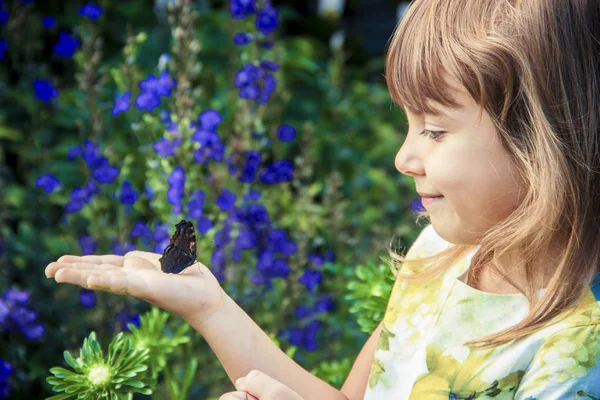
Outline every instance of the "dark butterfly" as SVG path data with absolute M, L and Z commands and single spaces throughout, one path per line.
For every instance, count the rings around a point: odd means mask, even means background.
M 183 220 L 176 225 L 176 230 L 170 240 L 169 244 L 165 249 L 162 256 L 159 260 L 161 266 L 161 270 L 166 273 L 173 273 L 178 274 L 196 262 L 197 253 L 196 252 L 196 237 L 193 223 Z

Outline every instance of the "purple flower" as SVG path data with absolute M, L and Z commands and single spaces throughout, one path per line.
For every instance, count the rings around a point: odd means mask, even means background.
M 115 102 L 112 112 L 112 115 L 115 116 L 123 112 L 127 111 L 130 107 L 131 91 L 126 91 L 121 97 L 117 96 Z
M 50 16 L 45 16 L 43 19 L 43 26 L 47 29 L 51 29 L 56 25 L 56 21 L 54 17 Z
M 152 199 L 154 198 L 154 193 L 151 186 L 150 185 L 146 185 L 144 190 L 145 192 L 146 197 L 151 200 Z
M 248 189 L 245 195 L 244 196 L 244 200 L 251 201 L 257 201 L 261 199 L 262 194 L 260 191 L 252 189 Z
M 84 289 L 79 292 L 79 297 L 80 303 L 83 307 L 87 308 L 91 308 L 95 307 L 97 301 L 96 297 L 96 293 L 92 290 L 91 290 Z
M 275 30 L 279 26 L 278 10 L 271 5 L 269 1 L 267 1 L 263 9 L 259 10 L 256 20 L 256 28 L 262 32 L 267 35 Z
M 36 179 L 36 186 L 43 188 L 46 193 L 52 193 L 56 189 L 61 188 L 61 183 L 56 177 L 51 174 L 45 174 Z
M 163 137 L 153 144 L 153 148 L 157 154 L 161 157 L 167 157 L 175 155 L 176 149 L 181 145 L 182 141 L 180 138 L 175 138 L 172 140 L 166 139 L 168 138 Z
M 222 188 L 220 195 L 217 200 L 216 203 L 222 211 L 226 211 L 233 207 L 235 204 L 237 198 L 235 194 L 226 188 Z
M 261 173 L 260 178 L 263 183 L 268 184 L 276 184 L 280 183 L 289 182 L 293 180 L 293 166 L 291 162 L 287 160 L 279 160 L 274 162 L 270 165 Z
M 148 237 L 148 238 L 152 236 L 152 232 L 148 226 L 144 223 L 140 221 L 137 221 L 131 231 L 130 235 L 132 238 L 141 237 Z
M 211 255 L 211 270 L 220 282 L 224 279 L 224 272 L 223 270 L 225 266 L 225 253 L 223 249 L 218 249 Z
M 213 109 L 209 109 L 199 114 L 198 120 L 203 131 L 215 131 L 218 125 L 222 122 L 222 118 L 218 111 Z
M 88 255 L 92 254 L 96 251 L 98 244 L 96 240 L 89 234 L 83 234 L 79 239 L 79 244 L 81 248 L 83 256 L 84 255 Z
M 128 205 L 134 204 L 136 202 L 140 195 L 131 185 L 131 184 L 128 180 L 124 180 L 122 186 L 121 190 L 120 199 L 121 203 Z
M 296 129 L 289 125 L 285 124 L 281 126 L 280 125 L 278 132 L 278 137 L 281 141 L 286 142 L 288 142 L 293 141 L 296 135 Z
M 54 52 L 59 56 L 65 58 L 72 57 L 75 52 L 80 46 L 80 41 L 76 37 L 72 36 L 66 31 L 61 31 L 59 36 L 59 40 L 56 44 L 54 48 Z
M 93 170 L 97 168 L 102 162 L 103 158 L 98 147 L 90 140 L 86 140 L 81 151 L 81 155 L 82 159 L 86 162 L 88 169 Z
M 315 288 L 320 282 L 322 278 L 322 273 L 319 271 L 312 271 L 307 269 L 307 271 L 306 269 L 301 277 L 300 276 L 299 282 L 303 284 L 312 292 L 313 292 Z
M 35 96 L 40 100 L 46 103 L 50 103 L 53 99 L 57 97 L 59 94 L 58 90 L 54 87 L 50 79 L 40 80 L 42 79 L 36 79 L 33 83 L 33 87 L 35 91 Z
M 94 21 L 97 21 L 101 15 L 103 11 L 102 7 L 92 2 L 89 2 L 83 6 L 81 6 L 79 10 L 79 14 L 86 17 Z
M 3 61 L 5 57 L 6 52 L 8 47 L 8 44 L 6 40 L 0 40 L 0 61 Z
M 235 34 L 233 40 L 234 44 L 239 46 L 243 46 L 247 45 L 252 42 L 253 38 L 251 34 L 246 32 L 240 32 Z
M 296 308 L 294 313 L 297 320 L 298 319 L 299 320 L 307 317 L 311 315 L 311 312 L 309 308 L 305 306 L 301 305 Z
M 230 13 L 233 19 L 243 19 L 252 14 L 256 13 L 256 0 L 230 0 Z

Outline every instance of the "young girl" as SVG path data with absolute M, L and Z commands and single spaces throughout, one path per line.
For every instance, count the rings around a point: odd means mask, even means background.
M 413 177 L 427 211 L 420 214 L 431 219 L 403 258 L 391 252 L 391 264 L 399 269 L 384 319 L 362 349 L 341 391 L 321 381 L 286 356 L 221 288 L 207 267 L 189 268 L 184 275 L 161 274 L 156 253 L 132 252 L 124 256 L 64 256 L 47 267 L 46 274 L 57 281 L 134 296 L 180 315 L 205 337 L 233 381 L 248 374 L 235 391 L 220 398 L 257 398 L 261 400 L 506 399 L 600 399 L 600 285 L 593 283 L 600 259 L 600 1 L 592 0 L 417 0 L 411 5 L 395 31 L 387 54 L 386 78 L 393 100 L 407 112 L 410 130 L 394 161 L 399 172 Z

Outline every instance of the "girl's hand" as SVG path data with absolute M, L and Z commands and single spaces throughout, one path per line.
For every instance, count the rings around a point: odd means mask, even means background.
M 226 295 L 215 277 L 207 267 L 199 263 L 192 265 L 180 274 L 162 273 L 159 261 L 161 254 L 141 251 L 132 251 L 123 256 L 113 255 L 64 256 L 46 266 L 45 273 L 48 278 L 54 277 L 56 282 L 75 284 L 87 289 L 102 290 L 116 294 L 127 295 L 138 298 L 179 315 L 189 322 L 201 323 L 221 308 Z
M 237 400 L 241 399 L 248 400 L 304 400 L 298 394 L 282 383 L 267 375 L 257 370 L 252 370 L 244 377 L 238 379 L 235 383 L 237 391 L 233 392 L 229 392 L 222 395 L 218 400 Z

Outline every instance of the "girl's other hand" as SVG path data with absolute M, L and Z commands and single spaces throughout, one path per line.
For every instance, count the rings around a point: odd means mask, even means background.
M 187 321 L 201 323 L 221 308 L 225 294 L 217 280 L 207 267 L 199 263 L 192 265 L 180 274 L 163 273 L 159 262 L 160 254 L 141 251 L 131 251 L 123 256 L 115 255 L 93 255 L 81 256 L 65 255 L 46 266 L 45 273 L 48 278 L 54 277 L 56 282 L 75 284 L 87 289 L 102 290 L 116 294 L 127 295 L 140 299 L 183 317 Z
M 222 395 L 218 400 L 237 400 L 241 399 L 246 400 L 303 400 L 301 396 L 293 391 L 287 386 L 262 372 L 257 370 L 252 370 L 244 377 L 238 379 L 235 383 L 237 391 L 233 392 L 229 392 Z

